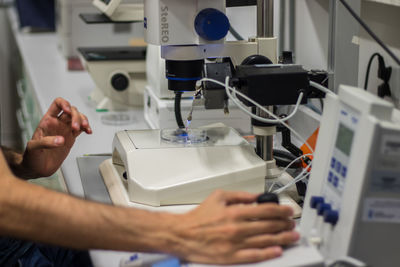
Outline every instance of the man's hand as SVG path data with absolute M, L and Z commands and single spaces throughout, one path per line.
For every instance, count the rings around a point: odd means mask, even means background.
M 282 252 L 282 246 L 291 244 L 299 240 L 299 233 L 292 231 L 295 226 L 294 221 L 289 217 L 293 215 L 291 208 L 274 204 L 252 204 L 256 201 L 257 195 L 245 193 L 217 191 L 202 203 L 199 207 L 183 216 L 183 220 L 179 224 L 179 234 L 184 241 L 184 245 L 178 256 L 192 262 L 220 264 L 236 264 L 262 261 L 280 256 Z
M 87 117 L 79 112 L 76 108 L 71 106 L 69 102 L 61 98 L 57 98 L 53 102 L 48 110 L 41 120 L 31 139 L 28 143 L 21 162 L 19 170 L 16 170 L 16 174 L 24 178 L 35 178 L 49 176 L 53 174 L 61 165 L 64 160 L 67 156 L 76 139 L 84 130 L 88 135 L 92 133 Z

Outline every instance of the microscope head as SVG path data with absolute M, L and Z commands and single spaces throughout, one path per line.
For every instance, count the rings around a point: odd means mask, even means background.
M 145 34 L 145 40 L 149 43 L 161 46 L 161 55 L 166 61 L 166 76 L 168 80 L 168 89 L 178 92 L 194 91 L 196 82 L 203 77 L 204 65 L 204 59 L 205 59 L 215 54 L 215 47 L 219 47 L 224 44 L 225 39 L 230 27 L 229 21 L 225 13 L 225 0 L 146 0 L 144 8 L 145 12 L 144 22 Z

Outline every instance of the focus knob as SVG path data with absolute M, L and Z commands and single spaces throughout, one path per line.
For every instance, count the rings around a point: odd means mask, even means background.
M 205 39 L 209 41 L 216 41 L 221 39 L 225 37 L 229 31 L 230 25 L 229 20 L 226 15 L 222 12 L 216 9 L 208 8 L 203 10 L 196 16 L 195 21 L 195 29 L 198 35 Z
M 113 75 L 111 79 L 111 84 L 113 88 L 117 91 L 122 91 L 126 90 L 129 86 L 129 79 L 123 74 L 119 73 L 114 75 Z

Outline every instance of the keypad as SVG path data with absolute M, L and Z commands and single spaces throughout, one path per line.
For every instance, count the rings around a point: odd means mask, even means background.
M 329 184 L 330 184 L 339 190 L 343 187 L 340 181 L 345 178 L 346 178 L 347 174 L 347 166 L 342 163 L 341 161 L 334 157 L 331 158 L 330 168 L 327 179 Z

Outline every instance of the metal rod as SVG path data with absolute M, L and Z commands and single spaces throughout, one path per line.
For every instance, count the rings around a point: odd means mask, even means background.
M 271 135 L 260 136 L 256 135 L 256 152 L 263 160 L 268 161 L 273 160 L 273 136 Z M 259 116 L 268 118 L 269 117 L 267 113 L 262 110 L 258 108 L 256 108 L 256 114 Z M 266 107 L 271 111 L 273 111 L 273 106 L 268 106 L 270 107 Z
M 273 37 L 274 33 L 274 4 L 273 0 L 257 0 L 257 37 Z

